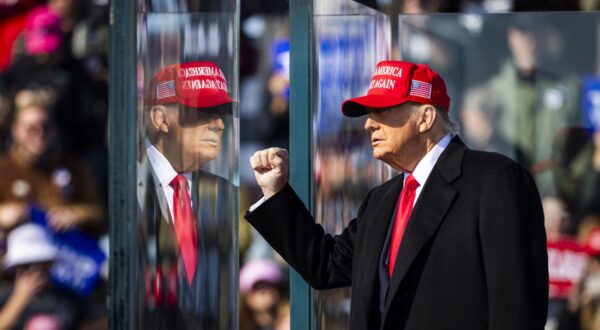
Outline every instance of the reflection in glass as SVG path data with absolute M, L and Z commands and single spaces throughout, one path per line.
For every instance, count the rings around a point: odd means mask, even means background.
M 351 119 L 343 116 L 341 110 L 343 100 L 358 95 L 364 94 L 368 87 L 372 72 L 378 61 L 388 58 L 390 46 L 389 19 L 384 15 L 352 1 L 315 2 L 314 14 L 314 25 L 316 33 L 318 72 L 315 76 L 319 77 L 315 111 L 313 115 L 315 199 L 315 218 L 329 233 L 339 234 L 356 213 L 360 202 L 370 188 L 382 182 L 389 175 L 383 163 L 374 161 L 369 140 L 363 128 L 365 118 Z M 317 327 L 323 329 L 349 329 L 350 288 L 320 291 L 314 291 L 317 314 Z
M 597 259 L 588 257 L 583 251 L 600 238 L 600 111 L 600 85 L 597 44 L 600 16 L 596 13 L 525 13 L 506 15 L 433 15 L 399 16 L 401 55 L 405 60 L 427 63 L 445 78 L 453 102 L 450 112 L 454 118 L 459 118 L 462 126 L 462 139 L 473 148 L 499 152 L 517 160 L 534 174 L 543 203 L 548 244 L 550 287 L 550 300 L 547 328 L 556 329 L 560 313 L 571 313 L 565 309 L 568 297 L 590 301 L 581 305 L 581 310 L 595 310 L 600 294 L 583 289 L 578 292 L 573 288 L 591 288 L 600 276 Z M 592 248 L 594 256 L 600 255 L 600 245 Z
M 138 329 L 237 329 L 237 170 L 238 136 L 237 82 L 235 28 L 235 13 L 147 13 L 139 16 L 138 45 L 138 134 L 137 195 L 139 207 L 137 232 L 138 264 L 141 276 L 138 280 Z

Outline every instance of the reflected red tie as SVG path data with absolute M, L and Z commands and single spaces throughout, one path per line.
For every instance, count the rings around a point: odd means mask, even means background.
M 191 285 L 195 274 L 197 261 L 197 242 L 196 223 L 191 204 L 189 193 L 187 187 L 187 179 L 182 175 L 178 175 L 170 182 L 170 186 L 174 189 L 173 200 L 174 228 L 183 260 L 188 282 Z
M 416 194 L 416 188 L 420 185 L 411 174 L 407 178 L 398 200 L 398 204 L 393 230 L 389 254 L 388 267 L 388 272 L 391 278 L 399 248 L 406 226 L 411 214 Z

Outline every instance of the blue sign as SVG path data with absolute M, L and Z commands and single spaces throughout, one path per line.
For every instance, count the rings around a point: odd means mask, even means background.
M 590 76 L 584 80 L 583 87 L 583 103 L 584 119 L 586 127 L 596 130 L 600 129 L 600 77 L 594 76 Z
M 57 258 L 54 263 L 51 270 L 51 277 L 52 283 L 58 287 L 68 289 L 83 297 L 88 296 L 98 283 L 101 267 L 104 262 L 106 257 L 94 238 L 78 229 L 74 229 L 63 232 L 53 232 L 48 226 L 47 216 L 44 210 L 35 206 L 30 206 L 30 216 L 31 222 L 44 226 L 52 235 L 54 243 L 58 251 Z
M 371 21 L 362 19 L 354 20 L 340 20 L 334 19 L 321 26 L 322 32 L 318 37 L 319 93 L 318 112 L 314 119 L 314 125 L 317 129 L 320 136 L 325 138 L 338 135 L 348 123 L 341 110 L 341 106 L 344 100 L 366 94 L 374 66 L 365 64 L 372 62 L 372 57 L 375 52 L 376 44 L 372 37 L 375 33 L 374 28 Z
M 290 68 L 289 59 L 290 45 L 289 38 L 285 37 L 274 40 L 272 48 L 273 50 L 273 71 L 283 74 L 289 77 Z
M 289 61 L 290 55 L 290 42 L 288 37 L 284 37 L 275 40 L 272 45 L 273 67 L 273 73 L 281 75 L 286 78 L 289 82 L 290 70 L 290 65 Z M 282 92 L 282 96 L 287 100 L 289 100 L 289 83 Z

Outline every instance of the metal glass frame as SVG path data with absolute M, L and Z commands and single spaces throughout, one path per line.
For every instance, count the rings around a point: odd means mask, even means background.
M 136 109 L 136 84 L 135 1 L 112 1 L 110 11 L 110 59 L 109 120 L 109 150 L 109 199 L 110 263 L 109 267 L 112 271 L 109 276 L 109 329 L 129 329 L 135 326 L 135 308 L 130 302 L 134 300 L 137 293 L 131 289 L 137 274 L 132 260 L 134 255 L 132 236 L 134 222 L 127 220 L 136 218 L 135 197 L 136 159 L 135 154 L 135 139 L 120 139 L 135 130 L 137 120 L 136 111 L 119 111 L 123 109 Z
M 315 82 L 314 77 L 315 53 L 313 49 L 313 39 L 314 41 L 312 16 L 313 0 L 291 0 L 290 5 L 290 141 L 290 183 L 311 213 L 313 212 L 312 199 L 312 129 L 311 120 L 314 107 L 313 95 Z M 314 329 L 314 312 L 312 304 L 312 291 L 310 287 L 300 276 L 297 272 L 290 269 L 290 301 L 291 329 Z

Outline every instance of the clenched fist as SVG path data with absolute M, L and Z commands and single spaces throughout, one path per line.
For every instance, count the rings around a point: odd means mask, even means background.
M 268 198 L 280 191 L 287 183 L 288 179 L 288 154 L 287 150 L 279 148 L 270 148 L 255 152 L 250 159 L 251 165 L 254 171 L 256 180 L 262 191 L 265 198 Z

